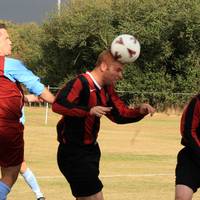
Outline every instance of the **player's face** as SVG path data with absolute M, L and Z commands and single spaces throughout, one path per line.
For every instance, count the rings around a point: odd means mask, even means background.
M 113 84 L 115 85 L 117 81 L 122 79 L 123 77 L 123 75 L 124 65 L 119 62 L 114 61 L 112 62 L 108 65 L 107 64 L 107 69 L 105 73 L 105 78 L 104 76 L 105 84 L 108 85 Z
M 11 53 L 11 45 L 12 43 L 10 39 L 6 29 L 0 29 L 0 55 L 3 56 L 10 55 Z

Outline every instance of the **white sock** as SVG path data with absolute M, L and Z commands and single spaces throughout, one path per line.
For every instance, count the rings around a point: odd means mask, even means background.
M 38 198 L 43 197 L 43 195 L 40 190 L 40 188 L 36 179 L 36 178 L 33 173 L 28 167 L 27 170 L 22 174 L 21 174 L 26 182 L 30 187 L 35 194 L 37 199 Z

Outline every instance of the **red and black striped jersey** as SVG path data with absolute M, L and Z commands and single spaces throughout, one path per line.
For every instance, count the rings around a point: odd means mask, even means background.
M 200 153 L 200 94 L 199 94 L 194 97 L 193 97 L 189 103 L 185 108 L 182 115 L 181 121 L 180 130 L 182 137 L 181 143 L 185 146 L 186 146 L 192 149 L 198 153 Z
M 62 143 L 93 144 L 96 140 L 98 135 L 100 124 L 100 118 L 95 116 L 90 115 L 90 109 L 95 106 L 104 106 L 113 107 L 110 113 L 106 115 L 109 119 L 116 123 L 123 124 L 127 123 L 136 122 L 142 119 L 145 115 L 140 114 L 138 108 L 129 108 L 125 104 L 119 97 L 115 91 L 114 86 L 107 86 L 100 89 L 96 86 L 90 76 L 86 73 L 80 75 L 74 79 L 68 82 L 58 93 L 56 97 L 55 101 L 52 106 L 52 110 L 57 113 L 62 115 L 63 117 L 59 122 L 57 126 L 58 134 L 58 141 Z

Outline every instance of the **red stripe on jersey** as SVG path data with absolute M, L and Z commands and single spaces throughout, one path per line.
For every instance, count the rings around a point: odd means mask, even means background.
M 182 141 L 181 141 L 183 145 L 191 147 L 193 149 L 194 149 L 198 148 L 200 152 L 199 146 L 200 148 L 200 95 L 197 95 L 192 99 L 184 110 L 183 114 L 182 114 L 180 126 L 180 130 L 182 137 Z
M 5 57 L 4 56 L 0 56 L 0 76 L 4 75 L 4 67 Z
M 199 132 L 196 132 L 200 129 L 198 129 L 200 124 L 199 125 L 200 121 L 199 122 L 200 118 L 200 103 L 199 99 L 198 99 L 195 105 L 193 117 L 192 122 L 192 126 L 191 133 L 194 140 L 199 147 L 200 147 L 200 143 Z
M 70 91 L 67 96 L 66 100 L 70 102 L 74 102 L 74 103 L 78 102 L 79 98 L 80 91 L 82 90 L 82 84 L 80 80 L 78 79 L 77 78 L 73 85 Z

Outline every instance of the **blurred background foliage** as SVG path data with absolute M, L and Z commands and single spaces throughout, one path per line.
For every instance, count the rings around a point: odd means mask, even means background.
M 28 66 L 31 69 L 40 76 L 43 82 L 51 86 L 60 86 L 78 73 L 81 73 L 94 67 L 97 56 L 103 50 L 110 47 L 112 40 L 119 34 L 126 33 L 134 35 L 141 42 L 141 54 L 137 61 L 131 64 L 127 65 L 124 75 L 124 79 L 117 84 L 117 90 L 124 91 L 120 93 L 124 99 L 130 103 L 135 102 L 147 101 L 162 110 L 168 107 L 182 107 L 191 95 L 199 92 L 200 62 L 200 0 L 133 0 L 69 0 L 62 4 L 60 15 L 56 12 L 50 14 L 48 18 L 41 24 L 30 23 L 26 24 L 16 24 L 6 21 L 13 43 L 13 56 L 22 59 Z

